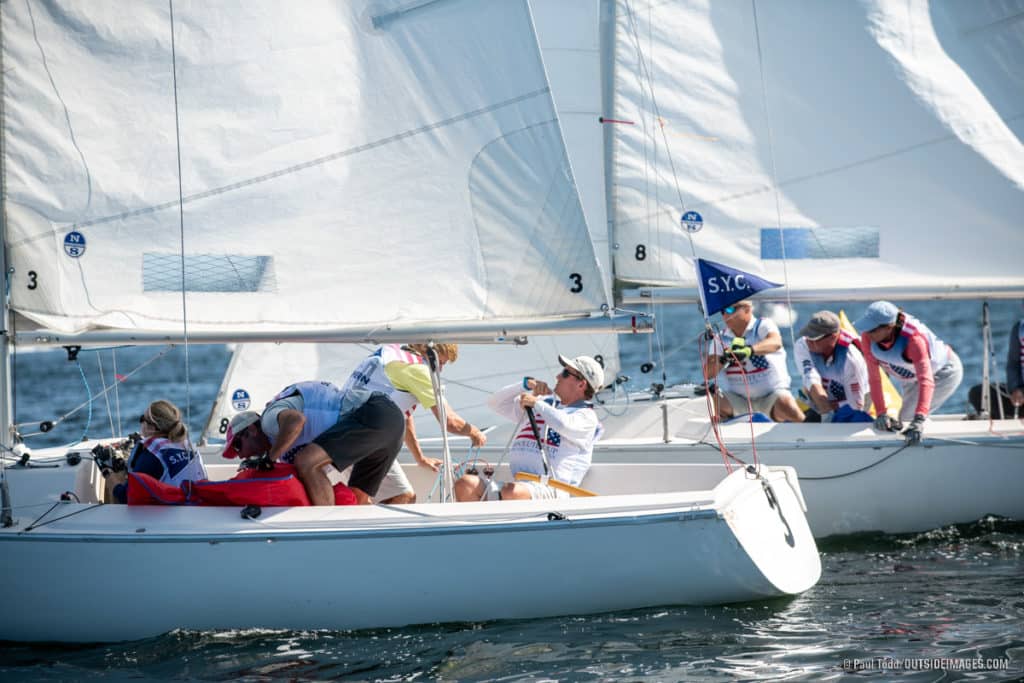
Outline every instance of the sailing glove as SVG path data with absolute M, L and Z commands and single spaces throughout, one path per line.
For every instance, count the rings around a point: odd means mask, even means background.
M 875 429 L 882 431 L 889 431 L 893 432 L 898 431 L 902 428 L 902 423 L 897 419 L 886 414 L 882 414 L 875 419 L 874 424 Z
M 919 444 L 923 435 L 923 426 L 926 419 L 925 415 L 921 414 L 916 414 L 908 427 L 904 433 L 907 445 L 915 445 Z
M 723 356 L 724 362 L 734 361 L 742 362 L 750 358 L 752 354 L 752 347 L 746 345 L 745 339 L 741 337 L 736 337 L 732 342 L 729 348 Z

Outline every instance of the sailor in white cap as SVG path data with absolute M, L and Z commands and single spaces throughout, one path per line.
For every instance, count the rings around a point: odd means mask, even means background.
M 579 356 L 570 359 L 560 355 L 557 359 L 564 369 L 557 375 L 553 389 L 542 381 L 528 377 L 495 393 L 488 402 L 492 409 L 517 423 L 516 433 L 509 450 L 509 465 L 514 477 L 519 472 L 535 475 L 539 481 L 492 481 L 478 474 L 466 474 L 455 482 L 456 500 L 463 501 L 526 499 L 548 499 L 568 497 L 567 490 L 578 487 L 590 466 L 593 448 L 603 430 L 592 403 L 593 396 L 604 387 L 604 370 L 593 357 Z M 528 417 L 528 410 L 532 412 L 537 428 L 536 433 Z

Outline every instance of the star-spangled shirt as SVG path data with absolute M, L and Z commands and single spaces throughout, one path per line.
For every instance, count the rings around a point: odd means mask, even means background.
M 560 403 L 555 396 L 547 396 L 538 401 L 533 408 L 536 421 L 549 455 L 552 478 L 576 486 L 580 484 L 589 468 L 594 444 L 601 436 L 603 429 L 596 413 L 589 403 L 582 401 L 567 406 Z M 490 408 L 499 414 L 518 423 L 516 434 L 509 449 L 509 465 L 513 474 L 522 471 L 542 476 L 544 472 L 541 454 L 530 424 L 518 400 L 519 394 L 523 392 L 522 383 L 517 383 L 504 388 L 492 395 L 488 402 Z
M 834 409 L 849 404 L 854 410 L 863 410 L 868 383 L 866 362 L 857 345 L 851 341 L 843 354 L 838 344 L 830 358 L 824 359 L 819 355 L 816 363 L 808 346 L 806 337 L 800 337 L 796 342 L 794 348 L 794 359 L 802 374 L 802 382 L 805 389 L 817 384 L 823 387 Z
M 761 355 L 753 355 L 743 362 L 741 366 L 734 363 L 727 366 L 719 372 L 719 382 L 724 389 L 741 395 L 746 395 L 749 387 L 750 397 L 757 398 L 768 395 L 778 389 L 789 390 L 791 381 L 786 364 L 787 355 L 785 349 L 780 347 L 778 351 Z M 748 346 L 753 346 L 764 339 L 772 333 L 779 333 L 779 327 L 769 318 L 752 318 L 742 336 Z M 723 353 L 723 343 L 727 348 L 737 336 L 727 326 L 721 335 L 721 342 L 716 337 L 712 346 L 712 353 L 719 356 Z

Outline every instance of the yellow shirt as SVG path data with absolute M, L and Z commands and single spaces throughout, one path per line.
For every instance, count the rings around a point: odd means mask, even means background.
M 384 366 L 385 373 L 389 380 L 396 389 L 411 393 L 423 407 L 429 409 L 436 405 L 436 401 L 428 367 L 426 364 L 410 363 L 399 361 L 393 361 Z

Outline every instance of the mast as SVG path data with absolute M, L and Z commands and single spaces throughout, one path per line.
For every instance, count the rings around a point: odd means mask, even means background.
M 2 274 L 2 310 L 0 310 L 0 373 L 2 377 L 0 384 L 0 450 L 12 449 L 14 444 L 12 405 L 12 380 L 13 376 L 10 349 L 13 339 L 11 332 L 9 298 L 10 278 L 14 273 L 8 271 L 5 236 L 5 213 L 0 210 L 0 274 Z
M 0 441 L 0 452 L 4 451 L 13 452 L 14 442 L 14 423 L 12 407 L 12 380 L 13 376 L 10 349 L 12 341 L 10 330 L 9 286 L 12 273 L 8 273 L 6 239 L 6 154 L 4 124 L 5 80 L 3 76 L 6 70 L 2 57 L 4 40 L 2 14 L 0 12 L 0 288 L 0 370 Z M 8 528 L 13 522 L 7 483 L 4 473 L 4 454 L 0 453 L 0 493 L 2 509 L 0 513 L 0 525 Z
M 615 91 L 614 87 L 615 67 L 616 0 L 602 0 L 600 8 L 599 29 L 601 112 L 602 119 L 605 115 L 615 118 Z M 609 271 L 612 293 L 612 300 L 618 305 L 618 291 L 615 265 L 618 242 L 615 232 L 615 204 L 614 200 L 615 186 L 613 172 L 614 132 L 612 125 L 603 125 L 603 151 L 606 218 L 606 230 L 609 240 Z
M 0 372 L 2 376 L 0 383 L 0 526 L 9 527 L 13 525 L 13 519 L 8 486 L 5 474 L 6 455 L 13 452 L 15 435 L 12 408 L 12 368 L 10 350 L 11 338 L 10 332 L 9 285 L 9 276 L 6 256 L 5 223 L 5 210 L 0 210 L 0 285 L 3 289 L 0 293 Z M 3 145 L 0 141 L 0 156 L 3 154 Z M 0 122 L 2 122 L 2 106 L 0 106 Z M 2 162 L 0 162 L 0 177 L 2 177 Z M 4 184 L 0 181 L 0 194 Z M 4 137 L 0 133 L 0 140 Z

